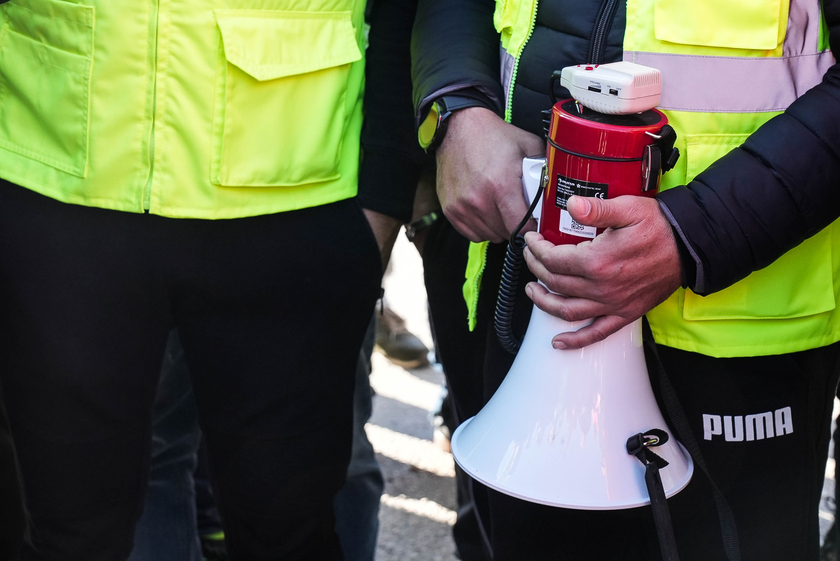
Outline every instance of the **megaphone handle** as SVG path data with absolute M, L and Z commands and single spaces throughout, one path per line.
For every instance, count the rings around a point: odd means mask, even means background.
M 529 217 L 533 217 L 538 223 L 541 216 L 541 196 L 544 189 L 547 171 L 546 166 L 546 158 L 542 156 L 538 157 L 527 157 L 522 160 L 522 180 L 523 194 L 526 202 L 529 206 L 529 209 L 521 224 L 517 229 L 517 233 L 527 221 Z

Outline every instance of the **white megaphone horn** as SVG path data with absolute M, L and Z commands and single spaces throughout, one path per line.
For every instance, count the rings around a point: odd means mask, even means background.
M 627 451 L 627 439 L 639 433 L 648 434 L 653 428 L 670 432 L 657 404 L 650 385 L 642 344 L 641 319 L 602 341 L 577 350 L 555 350 L 550 342 L 557 333 L 579 329 L 589 322 L 568 322 L 550 315 L 534 307 L 524 340 L 509 373 L 492 398 L 478 414 L 461 424 L 452 436 L 451 448 L 456 461 L 469 475 L 492 489 L 524 500 L 556 507 L 591 510 L 615 510 L 642 506 L 650 503 L 645 481 L 645 465 Z M 652 451 L 669 463 L 659 471 L 666 498 L 687 486 L 693 472 L 693 462 L 683 447 L 672 437 Z M 523 163 L 523 184 L 538 185 L 545 158 L 528 158 Z

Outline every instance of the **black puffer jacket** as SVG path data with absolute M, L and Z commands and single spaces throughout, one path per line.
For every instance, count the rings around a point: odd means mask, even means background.
M 698 261 L 682 260 L 689 287 L 701 295 L 718 291 L 766 266 L 840 217 L 840 64 L 833 65 L 826 74 L 821 84 L 804 94 L 783 113 L 760 128 L 744 144 L 716 162 L 687 185 L 665 191 L 658 196 L 673 216 L 673 223 Z M 419 0 L 412 49 L 415 106 L 421 115 L 430 100 L 445 91 L 471 86 L 476 95 L 483 95 L 488 107 L 502 114 L 503 92 L 499 75 L 499 38 L 492 26 L 493 2 L 486 0 Z M 521 56 L 513 96 L 512 123 L 536 134 L 541 134 L 540 111 L 551 105 L 547 89 L 548 78 L 554 70 L 583 62 L 594 62 L 600 52 L 604 63 L 621 59 L 624 28 L 624 2 L 613 0 L 541 0 L 535 30 Z M 840 0 L 824 0 L 823 8 L 835 57 L 840 51 Z M 614 7 L 615 13 L 603 46 L 593 43 L 595 23 Z

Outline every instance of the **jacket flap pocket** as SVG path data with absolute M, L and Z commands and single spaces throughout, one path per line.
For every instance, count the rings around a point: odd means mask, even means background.
M 804 317 L 826 312 L 835 308 L 832 262 L 831 233 L 832 227 L 807 240 L 781 257 L 769 267 L 755 272 L 723 291 L 702 298 L 689 291 L 685 292 L 683 317 L 687 320 L 706 320 L 772 318 L 780 319 Z
M 239 68 L 258 81 L 265 81 L 322 70 L 355 62 L 362 58 L 349 12 L 303 12 L 247 10 L 217 10 L 215 14 L 222 37 L 225 57 L 229 63 Z
M 717 293 L 701 297 L 690 291 L 685 292 L 683 316 L 686 320 L 707 320 L 769 318 L 790 318 L 810 316 L 834 309 L 835 305 L 833 282 L 831 235 L 835 235 L 832 226 L 804 242 L 781 257 L 770 266 L 755 272 L 732 286 Z M 749 134 L 699 134 L 686 136 L 687 182 L 691 180 L 719 158 L 743 143 Z
M 90 56 L 93 50 L 95 8 L 84 5 L 54 0 L 17 0 L 4 6 L 6 16 L 12 30 L 37 42 L 82 56 Z
M 656 39 L 674 43 L 703 46 L 766 50 L 773 50 L 783 41 L 786 21 L 782 21 L 782 11 L 787 12 L 787 0 L 740 0 L 736 2 L 729 0 L 656 0 L 654 21 Z

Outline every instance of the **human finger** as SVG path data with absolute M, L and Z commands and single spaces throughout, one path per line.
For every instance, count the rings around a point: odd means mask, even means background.
M 465 211 L 457 206 L 450 205 L 442 207 L 444 214 L 456 230 L 469 240 L 476 243 L 485 241 L 498 242 L 504 240 L 500 236 L 496 234 L 493 227 L 487 225 L 481 217 L 481 213 L 469 210 Z
M 567 209 L 574 220 L 583 225 L 601 228 L 621 228 L 637 222 L 637 214 L 633 209 L 638 202 L 639 197 L 618 197 L 614 199 L 602 199 L 594 197 L 571 196 L 567 202 Z
M 604 295 L 601 284 L 594 282 L 590 278 L 574 275 L 569 275 L 552 271 L 526 251 L 525 256 L 527 266 L 538 280 L 549 290 L 555 293 L 570 297 L 584 298 L 601 301 Z
M 576 245 L 568 244 L 555 245 L 537 233 L 527 233 L 525 237 L 526 243 L 525 259 L 533 258 L 543 267 L 552 273 L 558 274 L 580 276 L 587 276 L 588 263 L 585 259 L 584 253 L 585 249 L 580 244 Z M 591 242 L 581 242 L 586 245 Z M 531 261 L 529 261 L 529 269 L 531 266 Z
M 518 192 L 503 198 L 499 203 L 499 209 L 500 215 L 503 221 L 505 238 L 509 240 L 510 236 L 527 215 L 529 208 L 525 198 Z M 530 217 L 518 234 L 522 234 L 536 229 L 536 221 Z
M 613 315 L 611 316 L 602 316 L 598 317 L 590 324 L 576 331 L 567 332 L 556 335 L 552 340 L 552 346 L 557 349 L 575 349 L 587 346 L 605 339 L 633 321 L 638 318 L 628 318 Z
M 551 315 L 570 322 L 581 321 L 599 316 L 604 312 L 604 306 L 596 301 L 585 298 L 567 296 L 550 291 L 540 283 L 532 282 L 527 285 L 525 290 L 527 295 L 539 309 Z

